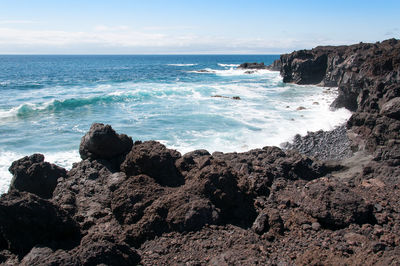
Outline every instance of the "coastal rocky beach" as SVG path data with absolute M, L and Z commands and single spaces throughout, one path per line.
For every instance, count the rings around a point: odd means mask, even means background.
M 377 43 L 363 43 L 347 46 L 323 46 L 282 55 L 271 67 L 258 64 L 242 64 L 240 68 L 280 70 L 284 83 L 311 84 L 329 87 L 338 87 L 339 93 L 331 108 L 344 107 L 354 112 L 346 124 L 330 132 L 311 132 L 303 137 L 297 135 L 292 143 L 286 143 L 283 148 L 265 147 L 240 153 L 209 152 L 203 149 L 182 154 L 156 141 L 138 141 L 120 132 L 115 132 L 110 125 L 94 123 L 82 138 L 79 151 L 82 160 L 74 165 L 70 171 L 45 161 L 44 155 L 36 154 L 16 160 L 9 169 L 13 176 L 9 191 L 0 197 L 0 263 L 4 265 L 206 265 L 331 265 L 365 264 L 396 265 L 400 262 L 400 40 L 392 39 Z

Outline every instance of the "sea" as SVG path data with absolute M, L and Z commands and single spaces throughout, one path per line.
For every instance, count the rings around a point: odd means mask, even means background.
M 238 65 L 244 62 L 263 62 L 270 65 L 279 55 L 0 55 L 0 194 L 6 192 L 12 177 L 7 170 L 14 160 L 36 153 L 44 154 L 46 160 L 68 169 L 76 162 L 80 161 L 78 149 L 81 138 L 94 122 L 109 124 L 119 133 L 124 133 L 136 140 L 156 140 L 184 154 L 195 149 L 206 149 L 211 153 L 215 151 L 228 152 L 240 152 L 269 145 L 277 146 L 286 141 L 290 141 L 296 133 L 304 135 L 307 131 L 328 130 L 345 122 L 351 114 L 346 109 L 330 110 L 329 106 L 336 96 L 336 89 L 283 83 L 279 72 L 264 70 L 251 71 L 238 69 Z

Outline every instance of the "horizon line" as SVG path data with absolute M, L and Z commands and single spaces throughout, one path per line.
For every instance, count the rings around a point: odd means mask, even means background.
M 46 55 L 50 56 L 52 55 L 67 56 L 71 56 L 86 55 L 101 56 L 99 55 L 112 56 L 119 56 L 117 55 L 126 56 L 130 56 L 149 55 L 153 56 L 155 55 L 170 56 L 168 55 L 174 56 L 181 55 L 179 56 L 191 55 L 195 55 L 199 56 L 203 55 L 207 56 L 214 55 L 280 55 L 283 53 L 234 53 L 236 54 L 222 53 L 218 54 L 216 53 L 212 53 L 208 54 L 204 53 L 199 53 L 171 54 L 167 54 L 159 53 L 161 54 L 156 53 L 152 54 L 151 53 L 141 54 L 103 54 L 101 53 L 97 54 L 93 54 L 87 53 L 89 54 L 82 53 L 70 54 L 64 53 L 66 54 L 60 53 L 61 54 L 55 53 L 42 54 L 40 53 L 10 53 L 4 54 L 0 53 L 0 56 L 9 56 L 13 55 L 17 56 L 36 55 Z

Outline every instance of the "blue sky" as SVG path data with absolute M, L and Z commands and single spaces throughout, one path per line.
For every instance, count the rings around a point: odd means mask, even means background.
M 324 1 L 306 0 L 302 1 L 220 0 L 167 0 L 111 0 L 81 1 L 69 0 L 0 0 L 0 54 L 222 54 L 265 54 L 291 52 L 296 49 L 311 48 L 318 45 L 333 45 L 380 41 L 389 38 L 400 38 L 400 0 L 352 1 L 353 0 Z

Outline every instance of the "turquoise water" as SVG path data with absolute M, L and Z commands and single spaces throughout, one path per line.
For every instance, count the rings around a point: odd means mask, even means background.
M 203 148 L 211 151 L 243 151 L 267 145 L 278 145 L 299 133 L 305 134 L 308 130 L 329 129 L 346 120 L 350 114 L 346 110 L 330 111 L 328 106 L 335 96 L 335 91 L 313 86 L 301 86 L 283 83 L 279 73 L 264 70 L 249 74 L 236 68 L 238 64 L 245 62 L 260 62 L 271 63 L 279 57 L 275 55 L 194 55 L 178 56 L 174 55 L 120 56 L 0 56 L 0 193 L 6 191 L 11 176 L 6 170 L 13 160 L 35 152 L 44 153 L 47 160 L 68 168 L 79 159 L 78 150 L 80 139 L 94 121 L 111 124 L 116 131 L 128 134 L 135 140 L 157 140 L 183 153 L 196 149 Z M 211 97 L 218 95 L 229 97 L 239 96 L 241 101 L 223 97 Z M 300 106 L 306 107 L 301 111 L 295 110 Z

